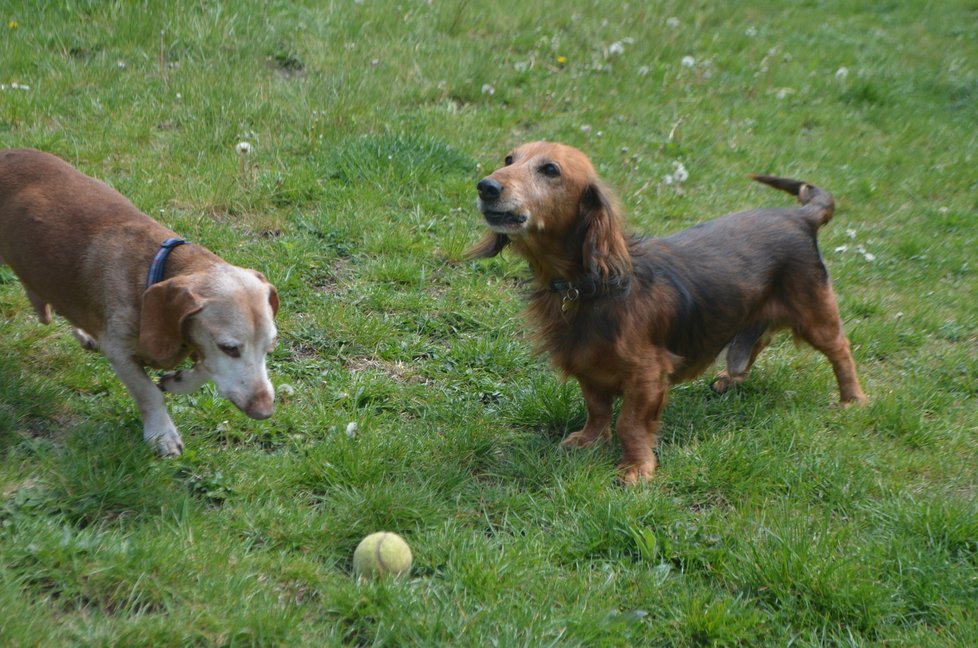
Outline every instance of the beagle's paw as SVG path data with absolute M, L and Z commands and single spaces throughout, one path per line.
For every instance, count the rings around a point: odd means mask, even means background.
M 78 340 L 82 347 L 86 350 L 95 352 L 99 350 L 98 344 L 96 340 L 80 328 L 74 327 L 73 326 L 72 331 L 73 336 Z
M 168 373 L 160 377 L 157 386 L 162 392 L 179 392 L 183 378 L 183 373 L 182 369 L 177 371 Z
M 196 365 L 189 369 L 183 369 L 168 373 L 160 377 L 157 386 L 163 392 L 178 394 L 188 394 L 200 388 L 211 377 L 200 365 Z
M 159 456 L 163 457 L 178 456 L 182 454 L 184 446 L 181 436 L 171 424 L 169 428 L 159 433 L 153 433 L 147 428 L 144 432 L 144 439 L 155 448 Z

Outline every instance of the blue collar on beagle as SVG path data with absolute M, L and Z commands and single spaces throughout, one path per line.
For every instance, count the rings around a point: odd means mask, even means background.
M 189 243 L 186 240 L 177 238 L 168 238 L 162 243 L 151 264 L 147 275 L 146 286 L 147 289 L 151 286 L 161 281 L 164 275 L 165 263 L 168 256 L 175 247 Z

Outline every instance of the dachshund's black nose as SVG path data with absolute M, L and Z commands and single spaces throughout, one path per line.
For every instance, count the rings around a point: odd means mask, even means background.
M 477 186 L 479 197 L 484 200 L 494 200 L 499 197 L 503 190 L 502 185 L 497 181 L 491 178 L 485 178 L 478 183 Z

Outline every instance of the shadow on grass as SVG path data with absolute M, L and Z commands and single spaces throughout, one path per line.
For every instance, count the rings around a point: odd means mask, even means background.
M 26 367 L 14 357 L 0 357 L 0 452 L 4 452 L 25 439 L 44 438 L 48 439 L 59 436 L 60 426 L 53 423 L 54 419 L 63 413 L 59 406 L 57 389 L 31 376 Z

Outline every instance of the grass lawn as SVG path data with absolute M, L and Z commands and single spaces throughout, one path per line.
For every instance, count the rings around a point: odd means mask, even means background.
M 28 146 L 52 152 L 118 189 L 149 215 L 236 264 L 262 270 L 279 289 L 281 341 L 268 369 L 283 398 L 273 419 L 250 421 L 210 387 L 167 401 L 188 448 L 180 459 L 158 460 L 142 441 L 139 413 L 102 357 L 82 351 L 63 320 L 41 327 L 9 267 L 0 271 L 0 645 L 820 646 L 825 645 L 978 646 L 978 4 L 973 0 L 818 0 L 661 2 L 405 0 L 80 1 L 48 3 L 8 0 L 0 6 L 0 148 Z M 510 253 L 481 263 L 461 260 L 483 231 L 474 186 L 515 144 L 531 139 L 560 140 L 586 150 L 623 201 L 631 229 L 659 236 L 746 206 L 788 206 L 790 198 L 748 181 L 751 172 L 800 177 L 832 191 L 840 208 L 820 237 L 870 406 L 840 411 L 832 369 L 821 355 L 781 337 L 760 359 L 748 383 L 721 398 L 711 394 L 707 377 L 675 387 L 664 420 L 660 471 L 648 485 L 626 490 L 615 483 L 616 444 L 570 453 L 556 443 L 585 420 L 581 393 L 534 354 L 522 311 L 529 271 Z M 380 529 L 400 532 L 415 552 L 411 579 L 358 584 L 352 574 L 352 552 L 362 536 Z M 685 182 L 665 182 L 680 163 L 689 171 Z

